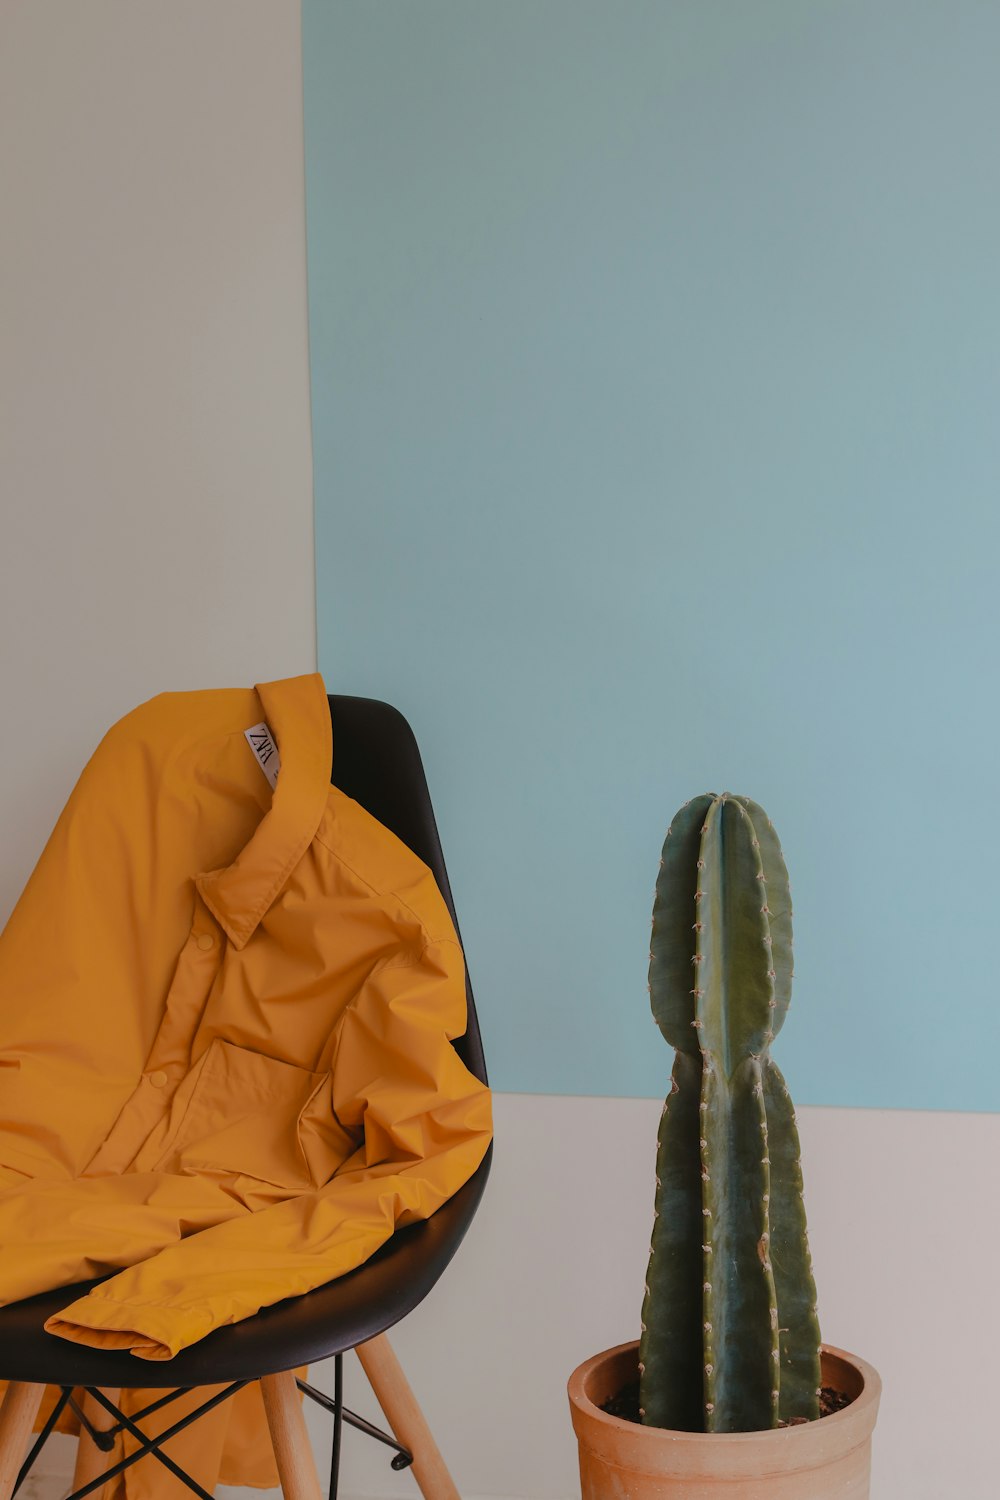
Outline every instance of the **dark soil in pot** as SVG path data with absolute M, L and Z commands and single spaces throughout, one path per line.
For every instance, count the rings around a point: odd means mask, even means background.
M 614 1417 L 639 1424 L 639 1383 L 637 1379 L 623 1387 L 617 1394 L 601 1405 L 601 1410 Z M 848 1406 L 852 1399 L 848 1394 L 824 1385 L 821 1389 L 820 1406 L 820 1418 L 826 1417 Z M 804 1417 L 791 1424 L 782 1423 L 778 1426 L 795 1425 L 806 1422 Z

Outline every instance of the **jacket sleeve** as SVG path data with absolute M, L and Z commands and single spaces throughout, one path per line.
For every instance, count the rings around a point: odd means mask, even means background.
M 335 1176 L 319 1189 L 198 1232 L 104 1282 L 46 1322 L 46 1331 L 95 1347 L 127 1349 L 140 1358 L 166 1360 L 219 1326 L 234 1323 L 281 1299 L 309 1291 L 363 1263 L 400 1225 L 427 1218 L 473 1175 L 492 1137 L 490 1090 L 463 1065 L 449 1040 L 465 1027 L 464 973 L 459 945 L 446 942 L 417 961 L 394 962 L 371 975 L 345 1013 L 332 1066 L 332 1100 L 337 1119 L 361 1143 Z

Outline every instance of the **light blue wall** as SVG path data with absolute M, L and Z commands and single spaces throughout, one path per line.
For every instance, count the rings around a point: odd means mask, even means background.
M 671 1060 L 647 1012 L 648 926 L 660 841 L 677 804 L 706 788 L 747 793 L 765 804 L 783 838 L 796 900 L 796 993 L 776 1054 L 799 1102 L 989 1110 L 1000 1106 L 995 935 L 998 907 L 998 545 L 1000 541 L 1000 4 L 934 0 L 649 0 L 304 0 L 307 189 L 321 667 L 330 689 L 390 698 L 409 714 L 424 748 L 483 1019 L 493 1080 L 500 1089 L 620 1095 L 663 1093 Z

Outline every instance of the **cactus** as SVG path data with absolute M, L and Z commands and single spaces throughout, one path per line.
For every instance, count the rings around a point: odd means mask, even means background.
M 787 872 L 776 834 L 763 809 L 745 797 L 707 794 L 684 804 L 667 831 L 656 889 L 650 957 L 650 998 L 655 1021 L 677 1054 L 659 1129 L 655 1212 L 640 1339 L 640 1415 L 645 1424 L 689 1431 L 728 1432 L 757 1430 L 818 1416 L 820 1338 L 803 1203 L 799 1145 L 792 1102 L 769 1049 L 789 1007 L 792 976 L 792 913 Z

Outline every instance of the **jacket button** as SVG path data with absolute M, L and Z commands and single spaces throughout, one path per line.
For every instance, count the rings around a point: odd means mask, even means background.
M 208 933 L 203 933 L 198 936 L 196 942 L 198 948 L 204 951 L 211 949 L 214 945 L 214 939 L 212 935 Z
M 156 1088 L 161 1088 L 168 1082 L 168 1074 L 162 1070 L 156 1070 L 148 1075 L 148 1079 L 151 1085 Z

